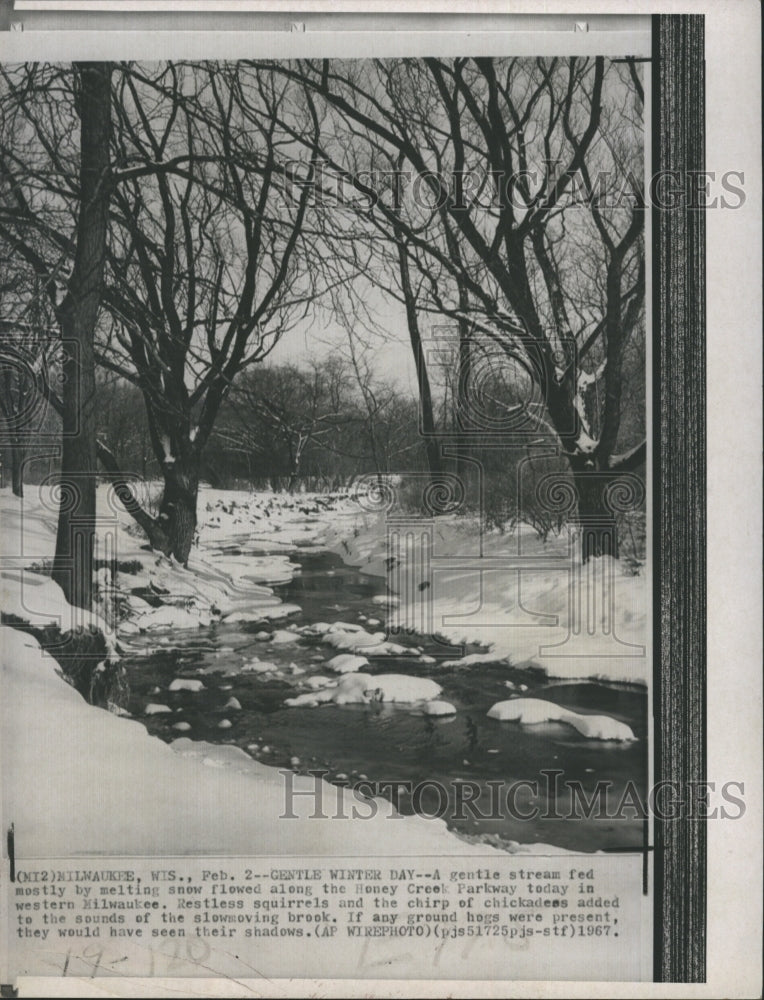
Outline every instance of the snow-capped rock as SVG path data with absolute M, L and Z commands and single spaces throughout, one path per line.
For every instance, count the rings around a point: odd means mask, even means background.
M 285 704 L 290 707 L 314 707 L 320 704 L 330 702 L 340 705 L 355 704 L 367 704 L 372 702 L 405 703 L 427 702 L 435 700 L 441 692 L 441 687 L 432 680 L 396 674 L 384 674 L 375 676 L 365 673 L 352 673 L 343 676 L 335 688 L 317 690 L 285 700 Z
M 172 709 L 166 705 L 154 703 L 149 703 L 144 710 L 144 715 L 153 715 L 171 713 Z
M 560 722 L 571 726 L 588 739 L 624 741 L 634 741 L 636 737 L 629 726 L 608 716 L 597 715 L 591 716 L 581 714 L 564 708 L 552 702 L 531 698 L 516 698 L 494 704 L 488 712 L 488 717 L 501 721 L 513 721 L 526 725 L 533 725 L 546 722 Z
M 200 679 L 182 678 L 175 678 L 169 686 L 168 691 L 173 692 L 185 691 L 197 693 L 205 689 L 204 683 Z
M 346 673 L 358 671 L 363 667 L 368 665 L 368 659 L 364 656 L 360 656 L 347 653 L 336 655 L 329 660 L 325 666 L 337 673 Z
M 291 631 L 284 629 L 277 629 L 271 636 L 271 642 L 274 644 L 287 644 L 294 643 L 298 640 L 298 635 Z
M 451 703 L 441 700 L 433 700 L 422 706 L 422 713 L 429 716 L 446 716 L 456 714 L 456 709 Z

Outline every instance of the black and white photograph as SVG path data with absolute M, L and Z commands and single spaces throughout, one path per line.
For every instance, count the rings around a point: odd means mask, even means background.
M 313 979 L 382 996 L 398 981 L 428 980 L 432 995 L 456 995 L 451 981 L 537 984 L 628 983 L 708 983 L 709 841 L 762 815 L 748 757 L 728 772 L 707 759 L 716 703 L 708 697 L 706 618 L 706 232 L 715 216 L 744 225 L 760 179 L 705 145 L 704 50 L 710 43 L 703 14 L 524 16 L 514 24 L 435 20 L 371 34 L 355 15 L 343 37 L 329 15 L 269 13 L 250 45 L 242 11 L 207 41 L 195 13 L 155 10 L 143 36 L 134 11 L 92 27 L 75 3 L 68 32 L 34 31 L 45 5 L 19 2 L 3 10 L 10 42 L 0 50 L 0 616 L 3 881 L 1 981 L 54 976 L 61 996 L 102 995 L 118 977 L 193 979 L 182 991 L 223 976 L 222 995 L 266 995 L 282 979 L 307 996 Z M 754 662 L 739 664 L 753 711 L 762 706 Z M 750 965 L 726 995 L 754 996 Z M 742 512 L 738 524 L 760 540 L 758 522 Z M 174 42 L 166 28 L 187 17 Z

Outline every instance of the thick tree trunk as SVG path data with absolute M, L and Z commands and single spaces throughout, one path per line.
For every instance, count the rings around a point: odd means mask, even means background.
M 577 498 L 577 519 L 581 536 L 581 557 L 584 564 L 591 558 L 608 555 L 618 559 L 619 549 L 615 513 L 607 503 L 606 496 L 608 484 L 616 479 L 618 474 L 608 469 L 597 469 L 592 459 L 584 457 L 572 457 L 570 461 Z
M 616 519 L 613 512 L 609 510 L 602 498 L 602 481 L 595 483 L 580 475 L 574 477 L 579 497 L 578 504 L 578 517 L 581 533 L 581 551 L 582 561 L 586 562 L 591 558 L 606 555 L 619 558 L 619 550 Z
M 142 507 L 133 494 L 129 478 L 121 470 L 112 452 L 99 440 L 97 446 L 98 457 L 110 475 L 112 485 L 123 506 L 145 532 L 152 548 L 174 558 L 185 565 L 192 547 L 197 523 L 197 505 L 200 474 L 200 463 L 194 454 L 183 462 L 165 462 L 163 471 L 164 481 L 163 495 L 158 516 L 154 518 Z
M 80 205 L 77 225 L 75 258 L 67 295 L 59 312 L 65 356 L 63 367 L 63 439 L 61 477 L 61 500 L 52 577 L 62 588 L 69 603 L 84 608 L 90 608 L 91 596 L 96 504 L 95 373 L 93 342 L 103 283 L 109 191 L 110 65 L 106 63 L 84 63 L 79 65 L 80 159 Z
M 646 460 L 647 442 L 643 441 L 624 454 L 610 457 L 604 461 L 597 459 L 595 454 L 568 455 L 568 462 L 572 473 L 577 496 L 577 518 L 581 532 L 581 554 L 583 562 L 602 555 L 620 556 L 618 534 L 617 513 L 638 509 L 645 497 L 644 470 Z
M 188 463 L 184 466 L 177 463 L 165 467 L 164 491 L 157 520 L 157 528 L 154 545 L 166 554 L 172 556 L 182 564 L 186 566 L 193 543 L 197 525 L 197 504 L 199 481 L 199 469 Z

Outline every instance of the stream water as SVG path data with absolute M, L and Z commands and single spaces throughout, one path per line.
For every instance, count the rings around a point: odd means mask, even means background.
M 283 701 L 304 689 L 299 686 L 306 676 L 325 673 L 322 663 L 337 653 L 316 637 L 296 636 L 294 643 L 276 644 L 262 639 L 263 629 L 341 620 L 367 625 L 369 619 L 383 619 L 385 610 L 372 599 L 386 590 L 384 582 L 345 565 L 335 553 L 301 548 L 290 555 L 301 567 L 290 582 L 273 588 L 283 600 L 299 604 L 302 610 L 284 623 L 219 624 L 194 632 L 175 632 L 158 647 L 156 636 L 137 636 L 125 661 L 131 688 L 130 710 L 154 734 L 168 741 L 184 735 L 196 740 L 236 744 L 264 763 L 304 773 L 320 768 L 334 783 L 353 784 L 362 777 L 376 783 L 409 781 L 413 790 L 386 791 L 403 814 L 441 812 L 451 828 L 463 835 L 480 836 L 493 842 L 547 843 L 579 851 L 642 849 L 645 824 L 630 807 L 613 816 L 624 792 L 632 787 L 644 802 L 646 783 L 647 698 L 644 689 L 609 684 L 549 682 L 538 669 L 495 664 L 443 667 L 449 649 L 425 636 L 391 637 L 412 649 L 411 655 L 372 657 L 364 672 L 430 677 L 443 687 L 442 697 L 456 707 L 456 716 L 429 717 L 404 704 L 324 705 L 317 708 L 288 708 Z M 526 726 L 487 719 L 488 708 L 519 690 L 527 697 L 541 697 L 579 712 L 609 715 L 628 724 L 639 739 L 631 744 L 588 740 L 560 722 Z M 605 816 L 595 808 L 591 818 L 569 819 L 570 795 L 560 791 L 563 782 L 579 782 L 588 800 L 602 781 L 610 782 Z M 280 667 L 274 675 L 240 671 L 255 655 Z M 166 689 L 176 677 L 203 679 L 204 690 L 170 692 Z M 531 802 L 527 786 L 517 791 L 514 809 L 506 804 L 507 789 L 520 780 L 540 783 Z M 150 702 L 167 706 L 171 713 L 144 714 Z M 447 790 L 448 807 L 436 788 L 421 783 L 436 781 Z M 480 787 L 474 808 L 463 804 L 475 794 L 464 782 Z M 415 647 L 439 659 L 433 663 L 422 662 Z M 540 814 L 531 819 L 522 818 L 535 805 Z M 174 728 L 181 721 L 189 727 L 184 733 Z M 233 697 L 241 709 L 225 707 Z M 451 658 L 462 654 L 462 647 L 450 651 Z

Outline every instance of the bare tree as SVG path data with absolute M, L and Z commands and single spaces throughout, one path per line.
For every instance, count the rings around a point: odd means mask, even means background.
M 295 189 L 287 138 L 278 127 L 279 116 L 292 117 L 293 86 L 268 71 L 254 68 L 241 75 L 237 64 L 165 64 L 147 70 L 138 65 L 121 65 L 114 76 L 111 208 L 108 223 L 107 273 L 102 298 L 104 310 L 98 341 L 98 363 L 139 387 L 145 401 L 153 450 L 162 471 L 165 489 L 157 518 L 140 506 L 110 450 L 101 441 L 98 451 L 126 507 L 145 530 L 153 546 L 183 562 L 188 558 L 196 523 L 196 504 L 202 451 L 236 373 L 265 357 L 279 337 L 305 314 L 316 292 L 300 240 L 310 189 Z M 9 234 L 30 253 L 30 232 L 46 243 L 45 253 L 34 253 L 34 265 L 54 294 L 56 274 L 68 268 L 76 250 L 70 227 L 81 197 L 72 169 L 67 117 L 49 80 L 38 85 L 49 103 L 17 102 L 27 145 L 4 159 L 4 177 L 16 190 L 31 189 L 35 195 L 0 222 L 0 234 Z M 29 85 L 27 72 L 4 78 L 17 95 Z M 64 70 L 55 77 L 65 91 L 69 81 Z M 319 143 L 319 121 L 313 120 L 312 142 Z
M 79 82 L 80 150 L 79 206 L 75 239 L 76 244 L 71 275 L 66 294 L 58 310 L 63 340 L 70 345 L 64 359 L 61 488 L 70 494 L 72 502 L 63 501 L 60 507 L 52 577 L 61 587 L 70 603 L 88 609 L 91 604 L 93 553 L 95 541 L 96 489 L 94 338 L 102 294 L 105 263 L 107 219 L 110 190 L 110 151 L 111 108 L 110 91 L 111 65 L 107 63 L 88 63 L 75 68 Z
M 231 390 L 225 427 L 220 428 L 218 436 L 246 453 L 257 455 L 261 468 L 267 469 L 273 485 L 284 484 L 289 492 L 294 491 L 316 454 L 331 445 L 331 441 L 346 425 L 358 423 L 358 414 L 347 392 L 342 392 L 342 384 L 347 381 L 341 366 L 332 360 L 325 363 L 314 363 L 301 368 L 291 364 L 278 366 L 254 368 L 242 374 Z
M 457 59 L 358 62 L 302 61 L 277 70 L 303 86 L 308 101 L 329 119 L 323 134 L 341 136 L 320 146 L 320 154 L 343 186 L 364 200 L 371 223 L 390 232 L 404 232 L 411 262 L 423 264 L 432 303 L 457 322 L 466 317 L 511 356 L 523 355 L 543 395 L 545 417 L 553 426 L 577 488 L 579 518 L 595 528 L 584 533 L 583 558 L 613 549 L 605 492 L 617 475 L 637 469 L 645 458 L 645 441 L 621 442 L 625 347 L 641 325 L 644 296 L 641 87 L 636 69 L 598 59 Z M 390 179 L 356 173 L 342 148 L 367 146 L 369 158 L 400 163 L 400 176 L 412 191 L 412 198 L 390 197 Z M 605 383 L 595 436 L 582 404 L 582 391 L 594 378 Z M 318 147 L 305 143 L 312 156 Z
M 25 150 L 35 148 L 36 167 L 53 152 L 56 157 L 62 152 L 53 136 L 47 149 L 36 130 L 39 121 L 32 110 L 38 96 L 36 67 L 24 68 L 20 75 L 21 88 L 10 87 L 3 90 L 3 144 L 0 153 L 0 177 L 3 189 L 0 236 L 29 266 L 49 295 L 66 349 L 63 362 L 64 386 L 59 404 L 63 426 L 60 491 L 63 496 L 59 514 L 53 574 L 71 604 L 90 608 L 95 527 L 96 459 L 94 425 L 94 399 L 95 379 L 94 338 L 103 287 L 108 209 L 110 194 L 111 65 L 107 63 L 76 63 L 69 74 L 68 96 L 74 103 L 67 103 L 64 113 L 68 123 L 65 144 L 69 173 L 69 190 L 76 193 L 76 206 L 57 205 L 54 213 L 67 215 L 70 225 L 67 233 L 68 265 L 64 272 L 59 256 L 52 265 L 45 255 L 44 240 L 46 223 L 42 219 L 45 197 L 35 185 L 25 186 L 18 173 Z M 44 88 L 52 88 L 59 77 L 58 71 L 43 68 L 38 73 L 45 78 Z M 78 116 L 79 130 L 71 128 Z M 56 191 L 47 193 L 55 201 Z
M 145 512 L 134 510 L 155 546 L 186 562 L 196 526 L 196 501 L 202 452 L 235 375 L 246 366 L 262 360 L 292 323 L 302 317 L 314 294 L 310 275 L 297 251 L 309 190 L 291 198 L 287 188 L 286 158 L 280 155 L 275 112 L 290 99 L 282 80 L 276 87 L 270 74 L 254 72 L 243 79 L 233 67 L 166 67 L 150 78 L 136 71 L 124 80 L 125 94 L 118 104 L 117 157 L 122 166 L 110 248 L 110 282 L 105 299 L 113 323 L 101 354 L 103 364 L 139 385 L 145 399 L 154 452 L 164 473 L 164 493 L 158 517 L 149 521 Z M 173 165 L 166 171 L 154 167 L 159 161 Z
M 0 255 L 5 278 L 0 286 L 0 414 L 3 424 L 3 439 L 10 457 L 12 492 L 19 497 L 23 497 L 24 487 L 23 475 L 26 462 L 40 432 L 45 427 L 47 404 L 40 388 L 49 383 L 60 362 L 58 346 L 58 331 L 47 297 L 37 278 L 17 255 L 6 248 Z

